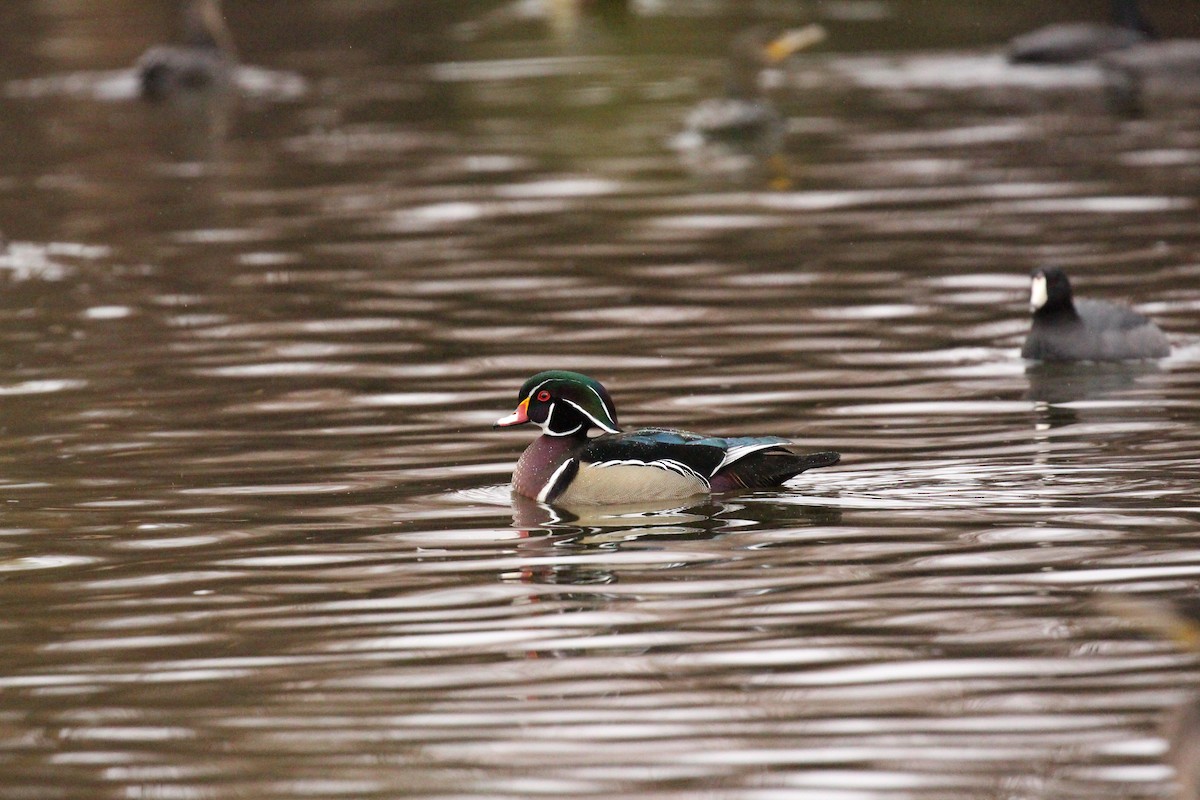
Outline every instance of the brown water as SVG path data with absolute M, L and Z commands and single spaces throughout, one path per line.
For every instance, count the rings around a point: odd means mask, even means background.
M 1008 69 L 990 44 L 1048 17 L 1043 4 L 844 0 L 814 6 L 831 40 L 776 78 L 791 130 L 787 187 L 690 175 L 667 145 L 688 107 L 709 91 L 740 3 L 640 3 L 628 19 L 528 20 L 487 3 L 228 1 L 247 72 L 241 101 L 158 108 L 133 101 L 127 65 L 172 24 L 169 3 L 9 0 L 0 9 L 5 89 L 0 101 L 0 227 L 13 244 L 0 259 L 0 475 L 4 512 L 0 540 L 0 767 L 3 798 L 820 798 L 1163 798 L 1172 791 L 1155 722 L 1198 682 L 1194 663 L 1165 644 L 1133 635 L 1091 602 L 1101 590 L 1192 596 L 1200 583 L 1200 322 L 1200 110 L 1168 100 L 1137 120 L 1110 115 L 1094 71 Z M 505 481 L 530 431 L 491 432 L 527 375 L 551 366 L 587 371 L 609 386 L 628 425 L 666 424 L 719 433 L 780 434 L 846 454 L 840 467 L 806 474 L 779 491 L 721 498 L 668 512 L 581 520 L 510 504 Z M 1029 267 L 1046 261 L 1067 266 L 1083 294 L 1135 302 L 1170 332 L 1175 354 L 1156 365 L 1035 367 L 1021 361 Z M 1199 36 L 1182 10 L 1146 3 L 1159 21 Z

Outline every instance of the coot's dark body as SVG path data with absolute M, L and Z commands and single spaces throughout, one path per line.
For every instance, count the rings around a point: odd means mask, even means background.
M 1074 300 L 1066 273 L 1056 268 L 1043 268 L 1033 271 L 1031 305 L 1033 309 L 1032 326 L 1021 352 L 1024 358 L 1048 361 L 1114 361 L 1159 358 L 1169 355 L 1170 345 L 1164 333 L 1146 317 L 1127 307 L 1096 300 Z

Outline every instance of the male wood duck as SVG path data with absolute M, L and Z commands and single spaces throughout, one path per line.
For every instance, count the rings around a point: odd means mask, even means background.
M 219 0 L 191 0 L 184 11 L 183 39 L 179 45 L 156 45 L 142 55 L 136 65 L 142 96 L 152 100 L 160 100 L 182 91 L 219 87 L 229 83 L 236 65 L 236 55 L 231 35 L 224 21 Z
M 1166 357 L 1170 352 L 1170 345 L 1166 336 L 1152 321 L 1128 307 L 1103 301 L 1074 298 L 1069 279 L 1063 270 L 1055 267 L 1036 268 L 1031 275 L 1031 297 L 1032 325 L 1021 352 L 1023 358 L 1047 361 L 1121 361 Z
M 1087 61 L 1107 53 L 1123 49 L 1155 38 L 1155 31 L 1141 14 L 1137 0 L 1111 0 L 1111 24 L 1084 22 L 1052 24 L 1013 38 L 1009 44 L 1007 56 L 1010 63 L 1041 64 L 1066 64 Z
M 697 171 L 737 156 L 765 159 L 775 155 L 782 149 L 785 124 L 774 106 L 764 95 L 760 83 L 760 73 L 766 68 L 780 63 L 798 51 L 824 41 L 825 29 L 816 23 L 771 37 L 766 28 L 755 27 L 737 36 L 732 44 L 727 69 L 724 95 L 700 102 L 686 117 L 683 131 L 671 141 Z
M 654 427 L 623 433 L 618 426 L 615 405 L 602 384 L 580 373 L 552 369 L 532 376 L 521 387 L 516 411 L 497 421 L 493 427 L 509 427 L 531 422 L 542 428 L 542 433 L 522 454 L 513 473 L 513 492 L 543 503 L 565 505 L 622 505 L 680 499 L 713 492 L 773 487 L 806 470 L 833 465 L 841 459 L 837 452 L 798 453 L 793 442 L 775 436 L 723 438 Z M 594 427 L 603 432 L 592 439 L 587 434 Z

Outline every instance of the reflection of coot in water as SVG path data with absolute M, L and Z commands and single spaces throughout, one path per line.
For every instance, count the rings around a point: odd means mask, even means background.
M 1154 38 L 1153 30 L 1142 16 L 1135 0 L 1112 0 L 1112 24 L 1081 22 L 1050 25 L 1013 38 L 1008 47 L 1008 60 L 1012 63 L 1045 64 L 1066 64 L 1090 60 L 1112 51 L 1124 49 Z
M 1081 400 L 1111 397 L 1136 386 L 1140 378 L 1158 373 L 1160 369 L 1156 362 L 1145 361 L 1089 363 L 1039 362 L 1029 364 L 1024 371 L 1029 384 L 1028 399 L 1049 404 L 1068 403 Z
M 141 56 L 136 65 L 142 96 L 148 99 L 160 100 L 183 91 L 192 91 L 229 86 L 236 64 L 236 56 L 231 36 L 222 16 L 219 0 L 191 0 L 185 11 L 183 41 L 177 45 L 161 45 L 153 47 Z
M 1145 317 L 1129 308 L 1101 301 L 1073 299 L 1069 280 L 1064 272 L 1057 268 L 1038 268 L 1032 273 L 1031 304 L 1033 316 L 1031 329 L 1022 349 L 1023 358 L 1047 361 L 1117 361 L 1166 357 L 1170 350 L 1169 342 L 1161 330 Z

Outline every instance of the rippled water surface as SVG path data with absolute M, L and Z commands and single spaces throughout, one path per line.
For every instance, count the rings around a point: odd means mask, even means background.
M 807 9 L 829 29 L 829 41 L 772 76 L 790 130 L 781 174 L 698 175 L 669 146 L 688 108 L 719 83 L 721 53 L 749 3 L 635 3 L 629 13 L 537 16 L 538 4 L 226 0 L 243 61 L 240 96 L 155 106 L 136 101 L 129 63 L 172 28 L 171 3 L 10 0 L 1 10 L 0 225 L 10 244 L 0 255 L 0 626 L 0 796 L 8 798 L 820 798 L 1169 798 L 1173 788 L 1156 723 L 1199 682 L 1192 659 L 1128 629 L 1094 602 L 1105 591 L 1191 597 L 1200 585 L 1200 216 L 1200 105 L 1168 96 L 1134 119 L 1109 112 L 1098 70 L 1009 68 L 997 43 L 1048 18 L 1044 4 L 832 0 Z M 530 431 L 492 432 L 527 375 L 553 366 L 589 372 L 611 389 L 625 423 L 792 437 L 845 459 L 774 490 L 640 512 L 573 514 L 510 501 L 506 481 Z M 1030 267 L 1062 264 L 1083 294 L 1135 303 L 1170 332 L 1174 353 L 1159 363 L 1051 368 L 1021 361 Z M 1200 37 L 1189 11 L 1147 0 L 1160 24 Z M 785 22 L 792 6 L 759 4 Z

